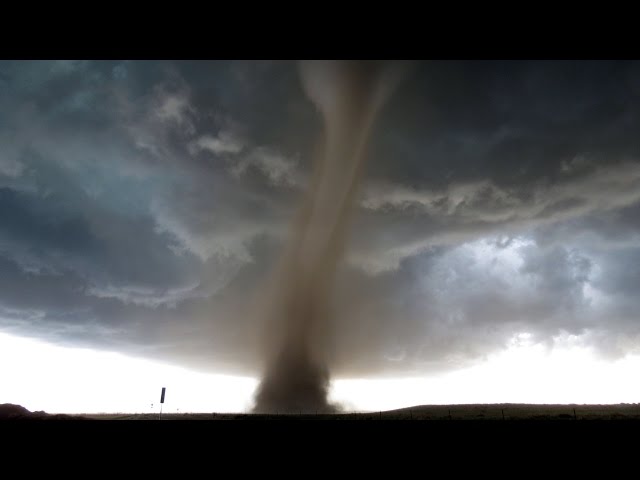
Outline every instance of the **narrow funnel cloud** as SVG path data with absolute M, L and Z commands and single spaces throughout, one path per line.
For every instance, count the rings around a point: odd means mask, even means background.
M 264 348 L 265 372 L 256 394 L 255 412 L 332 411 L 336 408 L 328 403 L 329 372 L 326 366 L 326 347 L 329 336 L 328 322 L 334 273 L 342 257 L 351 213 L 365 157 L 365 148 L 376 114 L 397 84 L 404 70 L 400 65 L 388 62 L 368 61 L 309 61 L 300 63 L 300 73 L 305 92 L 323 115 L 325 131 L 323 147 L 316 161 L 310 186 L 295 220 L 284 254 L 266 295 Z

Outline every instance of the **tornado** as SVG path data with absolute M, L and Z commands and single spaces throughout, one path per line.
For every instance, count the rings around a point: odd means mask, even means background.
M 333 279 L 344 252 L 358 184 L 362 176 L 368 140 L 377 114 L 406 72 L 406 64 L 386 61 L 303 61 L 298 64 L 301 81 L 306 94 L 322 115 L 324 126 L 321 145 L 314 163 L 311 179 L 291 228 L 282 258 L 267 285 L 262 313 L 264 330 L 262 340 L 264 371 L 255 395 L 254 413 L 334 412 L 339 408 L 328 401 L 330 378 L 327 354 L 331 333 L 329 322 Z

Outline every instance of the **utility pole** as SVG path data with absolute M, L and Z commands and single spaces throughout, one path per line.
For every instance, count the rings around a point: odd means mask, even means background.
M 161 405 L 159 417 L 159 420 L 161 420 L 163 403 L 164 403 L 166 387 L 162 387 L 161 395 L 161 399 L 160 401 Z

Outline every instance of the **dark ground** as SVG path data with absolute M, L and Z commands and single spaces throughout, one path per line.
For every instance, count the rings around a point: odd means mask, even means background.
M 156 465 L 160 468 L 168 462 L 184 466 L 193 465 L 244 472 L 246 468 L 285 468 L 298 476 L 316 476 L 315 470 L 339 462 L 377 471 L 378 464 L 390 465 L 395 469 L 445 469 L 450 474 L 461 468 L 487 470 L 504 469 L 506 465 L 516 465 L 519 472 L 558 462 L 573 475 L 577 466 L 591 471 L 591 465 L 601 463 L 618 468 L 633 464 L 637 458 L 637 442 L 640 437 L 640 404 L 602 405 L 475 405 L 423 406 L 385 412 L 331 415 L 165 414 L 159 422 L 156 415 L 48 415 L 43 412 L 32 413 L 16 405 L 0 405 L 0 418 L 14 418 L 0 423 L 0 450 L 9 461 L 13 452 L 51 452 L 63 459 L 71 455 L 91 460 L 93 466 L 107 461 L 119 466 L 131 461 L 143 466 Z M 299 460 L 312 466 L 311 472 L 292 469 Z M 110 421 L 103 420 L 149 420 L 144 422 Z

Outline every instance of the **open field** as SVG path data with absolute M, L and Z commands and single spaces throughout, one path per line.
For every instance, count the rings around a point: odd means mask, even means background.
M 351 421 L 399 420 L 418 421 L 472 421 L 484 420 L 488 421 L 551 420 L 640 420 L 640 404 L 592 405 L 539 405 L 517 404 L 492 404 L 488 405 L 455 405 L 419 406 L 397 410 L 378 412 L 353 412 L 334 414 L 303 413 L 270 415 L 241 413 L 168 413 L 162 415 L 162 420 L 251 420 L 262 421 L 269 420 L 282 421 L 303 420 L 312 421 L 316 420 Z M 83 417 L 98 420 L 158 420 L 158 414 L 123 414 L 87 414 Z
M 594 459 L 606 449 L 612 449 L 618 457 L 632 458 L 640 425 L 640 404 L 602 405 L 551 405 L 496 404 L 490 405 L 459 405 L 421 406 L 385 412 L 349 413 L 330 415 L 264 415 L 219 413 L 197 414 L 164 414 L 159 422 L 157 414 L 119 414 L 51 415 L 44 412 L 22 413 L 1 422 L 4 440 L 18 446 L 39 444 L 48 451 L 56 447 L 66 452 L 69 444 L 101 455 L 114 447 L 139 457 L 165 459 L 165 453 L 170 452 L 173 458 L 210 458 L 212 450 L 218 453 L 213 458 L 220 458 L 223 451 L 230 457 L 251 447 L 276 456 L 285 453 L 299 458 L 326 448 L 341 458 L 368 459 L 373 451 L 377 459 L 414 457 L 427 451 L 441 459 L 443 455 L 457 455 L 460 461 L 467 461 L 470 453 L 485 460 L 490 457 L 502 464 L 510 459 L 530 460 L 532 451 L 540 458 L 569 458 L 572 451 L 584 457 L 595 450 Z M 116 420 L 148 420 L 141 422 Z M 359 456 L 358 451 L 369 452 Z M 6 405 L 0 405 L 0 413 Z
M 214 421 L 301 421 L 399 421 L 521 421 L 550 420 L 557 421 L 640 420 L 640 404 L 590 405 L 479 404 L 475 405 L 426 405 L 381 412 L 348 412 L 333 414 L 312 413 L 264 414 L 238 413 L 163 413 L 161 420 L 199 421 L 203 420 Z M 42 412 L 31 412 L 17 405 L 3 404 L 0 408 L 0 419 L 108 420 L 147 420 L 158 421 L 159 413 L 75 414 L 71 415 Z

